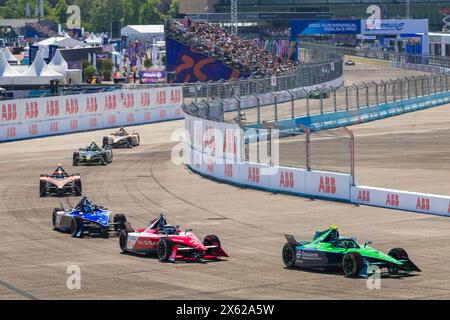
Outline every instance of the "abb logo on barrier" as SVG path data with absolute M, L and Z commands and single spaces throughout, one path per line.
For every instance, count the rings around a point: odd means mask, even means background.
M 116 95 L 112 94 L 114 95 L 106 95 L 104 101 L 104 110 L 107 111 L 116 110 L 117 108 L 117 99 Z
M 112 115 L 108 117 L 108 123 L 109 125 L 113 125 L 117 123 L 117 120 L 116 115 Z
M 37 135 L 38 133 L 38 129 L 37 124 L 31 124 L 29 127 L 28 133 L 30 134 L 28 135 Z
M 177 110 L 176 108 L 175 115 L 176 117 L 180 117 L 182 113 L 181 111 L 182 110 L 178 108 Z
M 236 132 L 233 130 L 225 130 L 224 140 L 223 153 L 228 154 L 234 154 L 234 156 L 237 152 L 237 139 L 234 133 Z
M 92 128 L 96 128 L 97 126 L 97 118 L 95 117 L 91 118 L 90 117 L 89 126 Z
M 134 113 L 131 113 L 127 115 L 127 122 L 132 123 L 130 122 L 134 122 Z
M 370 191 L 366 190 L 360 190 L 358 196 L 358 201 L 363 202 L 370 203 L 371 199 L 371 196 Z
M 160 117 L 161 119 L 165 119 L 167 115 L 167 111 L 164 109 L 162 110 L 160 110 Z
M 87 97 L 86 102 L 86 107 L 85 112 L 88 113 L 93 113 L 98 111 L 98 106 L 97 97 Z
M 39 115 L 38 106 L 37 102 L 28 102 L 26 103 L 25 112 L 25 119 L 34 119 L 38 118 Z
M 280 187 L 293 189 L 295 186 L 294 172 L 287 172 L 282 171 L 280 177 Z
M 79 105 L 77 97 L 72 99 L 66 99 L 66 107 L 65 114 L 68 115 L 74 115 L 78 114 L 79 110 Z
M 448 214 L 450 214 L 450 203 L 449 201 Z
M 233 165 L 231 164 L 225 164 L 224 173 L 225 176 L 231 178 L 233 178 Z
M 48 117 L 54 117 L 59 115 L 60 114 L 59 105 L 59 101 L 55 99 L 51 99 L 46 102 L 46 112 L 45 116 Z
M 167 101 L 166 92 L 165 90 L 158 90 L 157 93 L 157 101 L 156 99 L 157 105 L 162 105 L 166 104 Z
M 325 177 L 321 176 L 320 178 L 319 191 L 320 193 L 335 194 L 337 190 L 336 187 L 336 181 L 334 177 Z
M 76 120 L 71 120 L 70 124 L 70 128 L 71 130 L 75 130 L 78 129 L 78 121 Z
M 390 206 L 397 207 L 400 205 L 399 196 L 400 195 L 393 193 L 391 193 L 387 195 L 386 204 L 386 206 Z
M 12 103 L 13 104 L 3 104 L 2 107 L 2 121 L 13 121 L 17 120 L 17 109 L 16 104 Z
M 50 132 L 55 133 L 59 132 L 59 123 L 57 122 L 51 122 L 50 125 Z
M 151 112 L 145 112 L 144 115 L 144 120 L 147 121 L 151 121 Z
M 7 138 L 15 138 L 17 136 L 16 129 L 15 127 L 8 127 L 6 133 Z
M 123 103 L 123 107 L 126 109 L 130 108 L 134 108 L 135 104 L 134 98 L 134 94 L 122 94 Z
M 171 103 L 177 103 L 181 102 L 181 91 L 176 89 L 172 89 L 170 95 L 171 93 Z
M 260 183 L 260 168 L 256 167 L 249 167 L 248 172 L 248 181 L 254 183 Z
M 207 164 L 207 171 L 210 173 L 214 173 L 214 163 L 212 161 L 208 161 L 210 162 Z
M 425 198 L 419 197 L 418 199 L 417 197 L 416 209 L 418 209 L 422 210 L 427 211 L 431 210 L 430 198 Z
M 140 102 L 141 107 L 149 107 L 151 106 L 151 102 L 150 93 L 148 92 L 145 92 L 141 93 L 141 104 Z

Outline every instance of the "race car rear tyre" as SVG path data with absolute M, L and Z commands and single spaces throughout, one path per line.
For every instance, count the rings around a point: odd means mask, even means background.
M 283 248 L 282 253 L 283 262 L 287 268 L 291 268 L 295 267 L 295 263 L 296 257 L 295 248 L 291 245 L 288 243 L 286 243 Z
M 119 231 L 125 229 L 125 224 L 127 221 L 126 216 L 123 214 L 116 214 L 113 218 L 114 225 L 114 229 L 115 231 Z M 120 225 L 117 225 L 118 224 Z
M 78 166 L 79 164 L 79 153 L 77 152 L 73 154 L 73 166 Z
M 74 192 L 76 196 L 82 196 L 82 184 L 81 180 L 76 180 L 75 183 L 75 188 Z
M 71 223 L 70 228 L 70 232 L 73 237 L 77 237 L 79 233 L 81 235 L 78 237 L 82 238 L 83 236 L 83 232 L 80 233 L 81 230 L 82 232 L 83 226 L 83 221 L 81 218 L 77 217 L 73 217 Z
M 104 137 L 103 140 L 103 148 L 106 148 L 104 147 L 109 146 L 109 138 L 108 137 Z
M 40 184 L 40 189 L 39 193 L 40 197 L 47 197 L 46 183 L 45 181 L 41 181 Z
M 173 243 L 170 239 L 166 238 L 161 238 L 158 244 L 157 253 L 158 253 L 158 257 L 160 262 L 164 262 L 168 261 L 172 252 L 174 244 Z
M 56 226 L 57 212 L 60 212 L 65 210 L 61 208 L 56 208 L 53 210 L 52 219 L 52 223 L 54 228 L 58 227 Z
M 342 266 L 344 273 L 346 277 L 357 277 L 360 273 L 363 267 L 363 259 L 361 255 L 359 253 L 355 252 L 350 252 L 345 255 L 342 262 Z
M 219 237 L 215 235 L 207 235 L 209 236 L 205 236 L 203 244 L 206 246 L 214 246 L 221 247 L 221 243 Z
M 128 236 L 128 232 L 125 230 L 121 230 L 119 236 L 119 243 L 121 250 L 122 253 L 126 253 L 128 252 L 127 248 Z
M 136 142 L 135 146 L 138 147 L 136 146 L 140 146 L 140 135 L 138 134 L 136 134 Z

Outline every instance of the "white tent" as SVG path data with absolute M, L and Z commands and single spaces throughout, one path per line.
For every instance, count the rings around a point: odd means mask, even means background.
M 69 48 L 73 48 L 77 46 L 81 46 L 82 42 L 79 41 L 70 37 L 71 36 L 67 36 L 63 37 L 52 37 L 37 43 L 38 47 L 47 47 L 51 45 L 56 45 L 60 47 Z
M 19 62 L 14 56 L 8 48 L 6 47 L 4 50 L 4 56 L 6 60 L 7 61 L 12 64 L 19 64 Z
M 22 75 L 21 74 L 12 68 L 9 64 L 7 60 L 3 51 L 0 51 L 0 85 L 11 85 L 13 82 L 14 78 L 20 77 Z
M 93 33 L 91 33 L 88 38 L 87 38 L 83 41 L 87 43 L 87 44 L 96 45 L 100 45 L 102 42 L 102 40 Z
M 49 68 L 56 72 L 65 76 L 68 70 L 68 64 L 62 55 L 60 50 L 57 50 L 52 60 L 48 65 Z
M 129 25 L 121 29 L 121 36 L 128 36 L 129 40 L 143 40 L 151 42 L 155 39 L 158 40 L 164 40 L 164 25 Z
M 20 84 L 37 85 L 48 85 L 51 80 L 63 80 L 65 77 L 61 74 L 57 72 L 52 70 L 45 62 L 40 52 L 38 52 L 32 65 L 25 72 L 21 74 Z

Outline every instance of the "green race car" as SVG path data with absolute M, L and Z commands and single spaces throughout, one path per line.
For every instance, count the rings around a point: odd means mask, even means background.
M 341 269 L 347 277 L 368 277 L 375 273 L 377 268 L 387 268 L 389 275 L 404 275 L 413 272 L 422 272 L 409 258 L 405 250 L 400 248 L 393 249 L 387 254 L 370 247 L 371 242 L 368 242 L 363 245 L 358 244 L 353 238 L 348 238 L 340 237 L 337 227 L 333 226 L 325 231 L 316 233 L 312 242 L 297 242 L 293 236 L 286 235 L 287 242 L 283 248 L 282 253 L 283 261 L 287 268 L 292 268 L 297 267 L 319 269 Z

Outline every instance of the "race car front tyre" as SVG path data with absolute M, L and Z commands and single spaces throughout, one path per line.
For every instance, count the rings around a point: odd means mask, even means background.
M 74 192 L 76 196 L 82 196 L 82 184 L 81 180 L 76 180 L 75 183 L 75 188 Z
M 53 210 L 52 219 L 52 223 L 54 228 L 56 229 L 57 227 L 56 223 L 57 217 L 57 212 L 60 212 L 65 210 L 61 208 L 56 208 Z
M 47 193 L 46 182 L 44 181 L 40 181 L 40 189 L 39 193 L 40 197 L 47 197 Z
M 110 146 L 109 142 L 109 138 L 108 137 L 104 137 L 103 140 L 103 148 L 107 147 L 105 146 Z
M 283 262 L 287 268 L 294 268 L 295 266 L 296 255 L 294 247 L 288 243 L 286 243 L 283 248 L 282 253 Z
M 70 228 L 70 232 L 73 237 L 78 237 L 82 238 L 83 236 L 83 220 L 79 217 L 73 217 L 71 223 Z
M 157 253 L 158 253 L 158 257 L 160 262 L 164 262 L 168 261 L 172 252 L 174 244 L 173 243 L 170 239 L 166 238 L 161 238 L 158 244 Z
M 363 258 L 359 253 L 355 252 L 350 252 L 345 255 L 342 262 L 342 266 L 345 276 L 350 278 L 353 277 L 357 277 L 360 273 L 363 267 Z
M 119 236 L 119 242 L 120 248 L 122 253 L 126 253 L 128 252 L 127 248 L 128 236 L 128 232 L 125 230 L 121 230 Z
M 203 244 L 206 246 L 214 246 L 221 247 L 221 243 L 219 237 L 215 235 L 209 235 L 205 237 L 204 240 Z
M 102 154 L 101 157 L 101 163 L 102 165 L 107 166 L 109 163 L 108 159 L 106 154 Z
M 127 221 L 126 216 L 123 214 L 116 214 L 113 218 L 114 226 L 114 230 L 116 231 L 120 231 L 124 229 L 125 229 L 125 224 Z
M 391 250 L 390 250 L 388 254 L 391 257 L 397 260 L 400 260 L 409 259 L 407 252 L 402 248 L 395 248 Z M 393 264 L 388 266 L 388 272 L 391 274 L 398 274 L 399 270 L 398 266 L 397 266 Z
M 79 153 L 77 152 L 73 154 L 73 166 L 78 166 L 79 164 Z
M 128 137 L 127 140 L 128 148 L 130 148 L 130 149 L 134 147 L 132 146 L 134 146 L 132 137 Z

